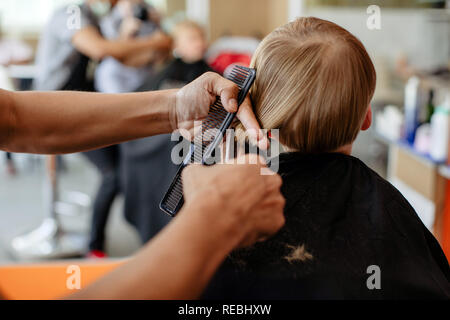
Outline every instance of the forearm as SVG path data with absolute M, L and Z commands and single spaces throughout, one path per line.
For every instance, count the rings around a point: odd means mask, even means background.
M 170 111 L 174 102 L 176 90 L 155 92 L 114 95 L 74 92 L 5 92 L 1 92 L 2 98 L 8 96 L 7 103 L 2 105 L 5 123 L 2 127 L 6 133 L 0 136 L 0 146 L 5 150 L 15 152 L 40 153 L 53 154 L 78 152 L 102 147 L 144 137 L 171 132 Z
M 158 59 L 161 55 L 154 51 L 150 50 L 142 50 L 140 51 L 139 51 L 134 54 L 130 55 L 122 61 L 123 64 L 130 67 L 134 67 L 136 68 L 149 65 L 157 61 Z
M 219 225 L 207 219 L 204 211 L 209 212 L 208 216 L 214 217 L 211 207 L 197 204 L 184 209 L 176 219 L 161 233 L 144 248 L 136 257 L 101 280 L 70 298 L 79 299 L 194 299 L 199 297 L 217 269 L 229 253 L 239 242 L 238 226 L 233 223 Z
M 105 41 L 104 48 L 103 57 L 110 56 L 120 61 L 125 61 L 136 54 L 136 52 L 140 52 L 144 50 L 154 51 L 153 50 L 157 49 L 157 42 L 151 39 L 147 38 L 141 39 L 120 39 L 113 41 Z
M 154 51 L 159 50 L 168 50 L 171 44 L 170 39 L 159 34 L 143 38 L 124 39 L 110 40 L 106 39 L 100 34 L 96 28 L 92 27 L 85 27 L 75 34 L 72 39 L 72 43 L 78 51 L 95 60 L 100 60 L 106 57 L 112 57 L 120 61 L 126 60 L 130 56 L 141 50 L 150 50 Z

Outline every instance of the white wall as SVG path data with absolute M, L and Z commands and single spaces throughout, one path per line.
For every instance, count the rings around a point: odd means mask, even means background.
M 369 30 L 366 26 L 368 15 L 365 7 L 346 9 L 335 8 L 305 9 L 305 15 L 314 16 L 332 21 L 344 27 L 354 34 L 363 42 L 371 56 L 375 58 L 382 57 L 393 64 L 399 54 L 406 54 L 414 65 L 421 68 L 430 68 L 440 65 L 446 65 L 450 57 L 450 10 L 404 9 L 386 9 L 381 7 L 381 30 Z
M 82 2 L 82 0 L 0 0 L 0 22 L 1 30 L 9 35 L 35 34 L 39 32 L 45 25 L 54 10 L 67 4 L 78 4 Z M 160 10 L 164 11 L 167 0 L 145 0 L 152 4 Z
M 81 0 L 0 0 L 0 20 L 2 32 L 4 32 L 10 35 L 18 35 L 26 33 L 35 33 L 40 31 L 45 24 L 51 14 L 55 9 L 68 3 L 79 3 Z

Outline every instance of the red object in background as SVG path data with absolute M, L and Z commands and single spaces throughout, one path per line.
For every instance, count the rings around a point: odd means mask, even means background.
M 92 259 L 102 259 L 107 258 L 107 254 L 102 251 L 98 250 L 91 250 L 86 256 L 87 258 Z
M 241 65 L 247 67 L 250 65 L 251 60 L 251 56 L 247 54 L 241 53 L 227 52 L 223 52 L 215 57 L 209 61 L 210 66 L 217 72 L 223 75 L 227 69 L 232 65 Z

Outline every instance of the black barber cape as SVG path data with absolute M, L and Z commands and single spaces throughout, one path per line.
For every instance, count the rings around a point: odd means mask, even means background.
M 282 193 L 287 199 L 285 210 L 286 224 L 278 234 L 266 242 L 257 244 L 250 248 L 236 251 L 227 259 L 204 294 L 205 299 L 404 299 L 414 298 L 437 299 L 450 299 L 450 269 L 444 254 L 436 240 L 423 224 L 411 206 L 395 188 L 356 158 L 340 154 L 305 155 L 292 153 L 280 155 L 280 173 L 283 179 Z

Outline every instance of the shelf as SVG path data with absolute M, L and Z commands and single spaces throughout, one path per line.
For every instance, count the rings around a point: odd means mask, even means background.
M 440 175 L 447 179 L 450 179 L 450 166 L 444 162 L 438 162 L 431 158 L 428 154 L 424 154 L 419 152 L 410 144 L 404 141 L 399 141 L 388 138 L 376 132 L 374 134 L 376 140 L 388 145 L 394 145 L 399 147 L 405 150 L 411 154 L 431 165 L 435 166 L 438 170 Z

